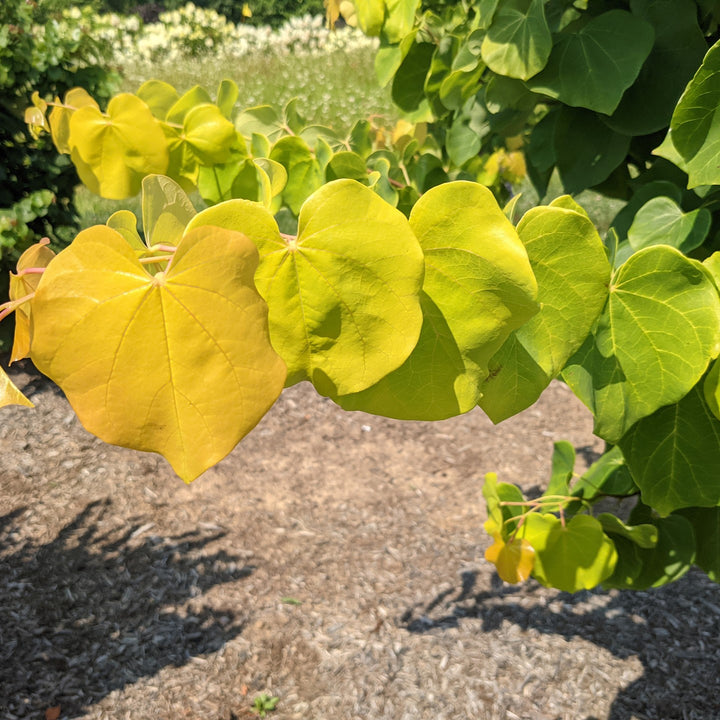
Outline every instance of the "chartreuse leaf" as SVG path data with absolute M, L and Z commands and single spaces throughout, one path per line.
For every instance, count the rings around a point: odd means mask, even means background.
M 568 592 L 594 588 L 611 575 L 617 560 L 617 553 L 613 543 L 604 533 L 600 521 L 588 515 L 577 515 L 564 524 L 552 514 L 529 513 L 517 536 L 527 540 L 535 552 L 535 561 L 532 574 L 541 584 Z
M 186 226 L 195 215 L 196 211 L 188 197 L 179 185 L 170 178 L 160 175 L 150 175 L 143 179 L 142 186 L 142 207 L 143 227 L 147 246 L 151 247 L 156 244 L 177 245 L 182 237 Z
M 207 224 L 240 231 L 255 242 L 262 258 L 255 278 L 259 292 L 268 301 L 271 342 L 288 365 L 288 384 L 310 379 L 322 394 L 356 392 L 366 388 L 399 366 L 415 347 L 422 322 L 419 297 L 424 268 L 422 251 L 405 217 L 368 188 L 351 180 L 341 179 L 323 186 L 306 202 L 301 211 L 297 238 L 282 238 L 273 217 L 261 207 L 239 199 L 204 210 L 191 221 L 189 228 Z
M 399 43 L 413 28 L 416 10 L 420 4 L 420 0 L 385 0 L 385 18 L 383 26 L 383 33 L 388 42 L 393 43 Z
M 611 284 L 608 302 L 593 331 L 563 371 L 564 379 L 595 416 L 595 433 L 612 443 L 617 443 L 633 424 L 663 406 L 678 402 L 700 380 L 710 361 L 720 350 L 720 302 L 716 288 L 702 265 L 683 256 L 678 250 L 665 246 L 653 246 L 636 252 L 616 271 Z
M 717 111 L 720 106 L 720 40 L 708 50 L 701 65 L 683 93 L 674 111 L 670 126 L 670 142 L 673 148 L 682 158 L 683 169 L 688 173 L 688 187 L 693 188 L 702 185 L 711 185 L 720 183 L 720 169 L 717 159 L 720 149 L 720 118 Z
M 132 196 L 139 192 L 142 178 L 147 174 L 165 172 L 168 166 L 168 152 L 163 131 L 145 103 L 134 95 L 122 93 L 111 98 L 105 116 L 93 105 L 87 105 L 74 112 L 70 119 L 70 129 L 71 157 L 81 179 L 90 190 L 101 196 L 112 199 L 120 199 Z
M 459 181 L 433 187 L 417 201 L 410 215 L 410 224 L 425 254 L 425 276 L 422 295 L 423 327 L 415 349 L 403 365 L 363 393 L 333 399 L 343 407 L 403 419 L 440 419 L 466 412 L 477 404 L 481 383 L 487 375 L 487 362 L 511 331 L 525 322 L 538 310 L 535 298 L 537 287 L 524 247 L 488 189 L 476 183 Z
M 682 509 L 679 514 L 690 522 L 696 542 L 697 549 L 695 563 L 708 574 L 711 580 L 720 582 L 720 507 L 706 508 L 692 508 Z
M 698 23 L 698 6 L 694 0 L 631 0 L 630 5 L 634 16 L 642 18 L 652 25 L 655 33 L 655 40 L 650 54 L 643 65 L 636 80 L 625 92 L 617 108 L 606 122 L 616 131 L 633 136 L 649 134 L 667 127 L 678 99 L 701 62 L 708 46 Z
M 702 207 L 685 214 L 674 200 L 668 197 L 660 196 L 651 199 L 638 210 L 627 234 L 627 238 L 632 249 L 636 251 L 644 247 L 660 244 L 667 244 L 687 254 L 701 245 L 709 232 L 712 218 L 710 211 Z
M 352 0 L 355 7 L 355 16 L 357 19 L 357 23 L 363 33 L 369 36 L 378 36 L 382 28 L 385 17 L 385 6 L 386 0 Z
M 166 120 L 171 123 L 179 124 L 183 124 L 188 113 L 197 107 L 203 105 L 211 105 L 212 101 L 209 94 L 203 87 L 196 85 L 185 92 L 168 110 Z
M 489 68 L 500 75 L 526 80 L 532 77 L 544 68 L 552 49 L 552 37 L 545 18 L 543 0 L 503 0 L 495 11 L 492 22 L 483 41 L 481 51 L 482 59 Z
M 616 109 L 626 89 L 632 85 L 653 46 L 654 34 L 652 24 L 624 10 L 611 10 L 594 17 L 575 32 L 565 32 L 560 34 L 545 68 L 528 82 L 528 86 L 535 91 L 558 99 L 566 105 L 585 108 L 609 115 Z
M 44 273 L 33 302 L 31 356 L 37 367 L 61 386 L 83 425 L 106 442 L 163 454 L 180 476 L 189 482 L 224 457 L 259 420 L 279 395 L 285 378 L 285 365 L 271 348 L 267 327 L 267 307 L 254 288 L 253 278 L 258 254 L 251 241 L 238 233 L 211 227 L 197 228 L 183 237 L 168 270 L 151 275 L 138 260 L 132 247 L 112 228 L 98 226 L 81 232 L 71 245 L 56 257 Z
M 10 272 L 9 285 L 9 297 L 11 301 L 17 301 L 32 295 L 36 291 L 42 274 L 24 272 L 29 269 L 38 268 L 46 268 L 56 254 L 48 247 L 49 239 L 44 239 L 25 250 L 17 261 L 17 274 Z M 26 301 L 15 308 L 15 322 L 14 339 L 10 361 L 12 363 L 28 356 L 30 352 L 30 318 L 32 310 L 32 302 Z M 6 394 L 11 386 L 6 383 L 2 392 Z
M 64 96 L 64 106 L 59 104 L 60 98 L 55 98 L 56 103 L 48 117 L 52 138 L 58 152 L 70 155 L 72 148 L 70 129 L 70 120 L 75 111 L 83 107 L 92 107 L 99 111 L 99 107 L 97 103 L 87 92 L 84 88 L 71 88 Z
M 233 199 L 205 209 L 200 212 L 191 219 L 185 229 L 185 234 L 197 228 L 207 226 L 217 227 L 241 233 L 251 239 L 259 251 L 261 265 L 265 256 L 275 254 L 280 251 L 284 252 L 287 247 L 286 242 L 280 234 L 276 221 L 268 210 L 259 204 L 245 199 Z
M 704 399 L 702 388 L 699 384 L 677 403 L 663 407 L 636 423 L 619 443 L 631 473 L 641 492 L 643 501 L 663 516 L 678 508 L 694 506 L 712 506 L 720 504 L 720 477 L 716 471 L 720 462 L 720 421 L 713 415 Z
M 367 182 L 368 172 L 366 164 L 362 157 L 356 153 L 348 151 L 342 151 L 333 155 L 325 169 L 326 179 L 329 181 L 342 178 L 349 178 L 365 184 Z
M 610 270 L 602 242 L 593 225 L 581 208 L 566 198 L 573 205 L 562 207 L 563 199 L 559 199 L 550 206 L 530 210 L 518 224 L 518 233 L 526 248 L 538 285 L 538 299 L 541 311 L 513 333 L 489 362 L 490 375 L 483 385 L 480 405 L 493 421 L 497 423 L 533 404 L 554 377 L 558 375 L 571 355 L 580 347 L 606 302 Z
M 303 204 L 310 195 L 321 186 L 324 180 L 323 172 L 317 160 L 305 141 L 296 136 L 286 136 L 277 141 L 271 151 L 269 158 L 284 167 L 287 173 L 287 181 L 283 194 L 283 199 L 294 215 L 298 215 Z
M 137 219 L 133 212 L 126 210 L 118 210 L 110 216 L 106 222 L 106 225 L 121 234 L 125 239 L 135 250 L 143 253 L 147 251 L 147 247 L 140 236 L 137 226 Z
M 232 112 L 239 95 L 239 89 L 236 83 L 231 79 L 226 78 L 221 81 L 218 88 L 217 97 L 217 105 L 224 116 L 228 119 L 232 119 Z
M 493 538 L 507 540 L 517 527 L 517 523 L 511 521 L 523 513 L 525 507 L 519 504 L 525 500 L 520 490 L 517 486 L 507 483 L 498 483 L 496 473 L 486 473 L 482 491 L 486 502 L 488 519 L 484 524 L 484 528 Z
M 27 407 L 34 407 L 34 405 L 15 385 L 2 367 L 0 367 L 0 407 L 4 407 L 10 405 L 19 405 Z
M 233 146 L 236 144 L 237 134 L 233 124 L 225 118 L 217 106 L 210 104 L 201 104 L 190 109 L 184 114 L 182 130 L 165 126 L 170 156 L 168 173 L 176 178 L 184 178 L 195 184 L 198 178 L 199 167 L 225 163 L 230 159 Z
M 148 105 L 153 116 L 161 120 L 165 120 L 171 107 L 173 107 L 180 97 L 176 89 L 171 85 L 163 81 L 152 79 L 142 84 L 136 94 L 142 100 Z

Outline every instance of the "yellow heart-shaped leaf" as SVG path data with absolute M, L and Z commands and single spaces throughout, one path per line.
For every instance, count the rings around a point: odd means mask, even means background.
M 138 259 L 135 251 L 120 234 L 106 226 L 96 226 L 80 233 L 73 243 L 57 256 L 42 278 L 33 302 L 32 329 L 32 358 L 38 368 L 62 387 L 84 427 L 109 443 L 163 454 L 186 483 L 220 460 L 250 431 L 278 397 L 285 380 L 285 365 L 270 346 L 267 324 L 267 306 L 255 289 L 253 278 L 259 257 L 253 243 L 243 234 L 214 227 L 201 227 L 184 235 L 167 269 L 151 274 Z
M 10 301 L 17 301 L 32 295 L 37 288 L 42 274 L 32 271 L 45 268 L 56 255 L 48 246 L 49 241 L 45 239 L 29 248 L 19 257 L 17 265 L 17 274 L 10 272 L 9 291 Z M 15 311 L 15 330 L 10 362 L 14 362 L 27 357 L 30 351 L 30 325 L 31 303 L 29 299 L 17 307 Z
M 168 166 L 168 152 L 166 139 L 160 125 L 144 102 L 134 95 L 122 93 L 111 99 L 105 116 L 96 107 L 89 105 L 82 107 L 73 113 L 69 120 L 71 157 L 81 179 L 93 192 L 109 199 L 120 199 L 133 196 L 139 192 L 142 178 L 150 173 L 164 173 Z

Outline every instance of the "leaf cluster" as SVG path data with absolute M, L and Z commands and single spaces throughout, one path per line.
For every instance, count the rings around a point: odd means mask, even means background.
M 470 0 L 430 11 L 415 0 L 357 0 L 351 5 L 328 2 L 330 18 L 342 14 L 381 41 L 376 66 L 407 118 L 390 128 L 379 118 L 358 121 L 346 136 L 306 123 L 295 100 L 279 111 L 267 106 L 238 110 L 236 85 L 224 80 L 214 98 L 198 86 L 181 95 L 169 84 L 149 80 L 134 94 L 115 95 L 104 109 L 89 93 L 73 88 L 61 99 L 36 96 L 26 118 L 37 133 L 48 129 L 59 152 L 69 155 L 84 183 L 99 194 L 122 199 L 143 190 L 142 236 L 132 213 L 120 210 L 103 225 L 85 230 L 56 258 L 41 244 L 21 255 L 1 317 L 15 310 L 18 318 L 13 358 L 28 356 L 63 389 L 86 428 L 109 442 L 161 453 L 187 482 L 224 457 L 273 404 L 283 387 L 305 380 L 342 407 L 402 419 L 437 420 L 481 408 L 497 423 L 532 405 L 552 380 L 560 377 L 593 414 L 595 432 L 610 450 L 578 478 L 573 448 L 557 445 L 548 490 L 530 501 L 516 487 L 486 478 L 487 529 L 495 541 L 486 555 L 510 583 L 532 577 L 568 592 L 595 586 L 649 588 L 679 578 L 694 562 L 716 580 L 720 555 L 720 360 L 720 255 L 711 253 L 715 223 L 720 61 L 713 10 L 692 0 L 568 3 L 557 0 Z M 525 163 L 541 194 L 553 172 L 573 194 L 590 186 L 628 200 L 604 240 L 571 194 L 530 210 L 516 224 L 514 199 L 501 209 L 506 181 L 523 174 Z M 29 403 L 5 378 L 1 403 Z M 197 188 L 208 206 L 197 213 L 185 193 Z M 596 502 L 622 500 L 616 513 L 596 512 Z M 661 74 L 668 82 L 655 95 Z

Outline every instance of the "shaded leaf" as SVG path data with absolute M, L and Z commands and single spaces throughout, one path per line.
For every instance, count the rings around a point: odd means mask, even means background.
M 504 0 L 495 12 L 493 18 L 482 45 L 482 59 L 489 68 L 500 75 L 527 80 L 542 70 L 550 56 L 552 45 L 552 37 L 545 18 L 543 0 Z
M 652 25 L 644 20 L 624 10 L 611 10 L 594 17 L 575 32 L 566 31 L 560 34 L 544 69 L 527 83 L 532 90 L 560 100 L 565 105 L 585 108 L 609 115 L 616 109 L 624 93 L 634 82 L 653 45 L 654 33 Z
M 720 504 L 720 480 L 717 469 L 720 459 L 720 422 L 710 411 L 704 399 L 701 386 L 697 386 L 678 402 L 660 409 L 635 424 L 619 443 L 633 477 L 642 494 L 643 502 L 651 506 L 661 514 L 665 515 L 678 508 L 694 506 L 712 506 Z
M 642 248 L 660 244 L 666 244 L 676 248 L 684 254 L 688 254 L 703 243 L 710 229 L 712 217 L 709 210 L 701 208 L 685 213 L 673 199 L 662 196 L 651 199 L 639 209 L 628 231 L 627 238 L 632 249 L 636 251 Z

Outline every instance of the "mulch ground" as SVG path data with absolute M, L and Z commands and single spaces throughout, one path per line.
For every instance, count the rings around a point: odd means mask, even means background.
M 700 573 L 691 573 L 676 584 L 650 592 L 584 592 L 573 595 L 547 590 L 532 582 L 516 587 L 502 583 L 482 557 L 488 540 L 483 531 L 482 477 L 490 470 L 530 491 L 546 483 L 553 440 L 569 439 L 587 463 L 601 450 L 586 412 L 563 385 L 554 383 L 535 407 L 495 428 L 480 411 L 439 423 L 404 423 L 341 410 L 303 384 L 289 389 L 262 422 L 222 463 L 186 487 L 159 457 L 105 445 L 83 431 L 60 391 L 25 365 L 13 370 L 15 380 L 36 403 L 37 409 L 4 408 L 0 425 L 0 718 L 80 718 L 96 720 L 237 720 L 250 717 L 253 700 L 262 693 L 280 698 L 271 720 L 556 720 L 715 720 L 720 718 L 720 591 Z

